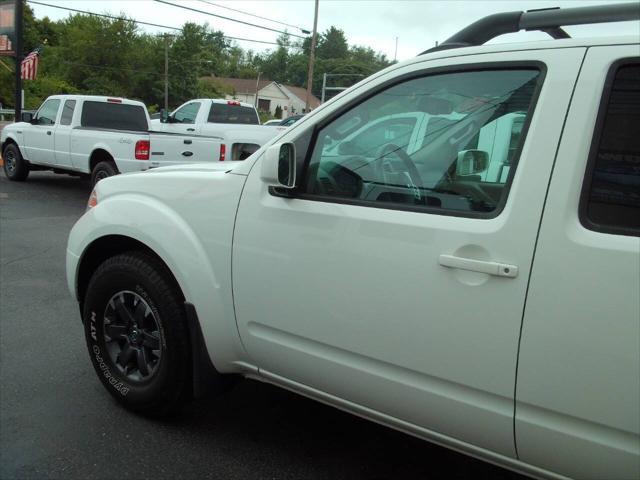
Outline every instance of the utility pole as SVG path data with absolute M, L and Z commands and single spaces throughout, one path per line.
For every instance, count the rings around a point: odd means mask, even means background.
M 319 0 L 315 0 L 315 6 L 314 21 L 310 53 L 308 74 L 307 87 L 306 104 L 305 111 L 307 114 L 310 110 L 310 101 L 312 93 L 313 78 L 315 55 L 315 51 L 317 35 L 317 24 L 318 14 Z
M 169 67 L 168 55 L 169 35 L 165 33 L 164 37 L 165 43 L 165 58 L 164 81 L 164 108 L 168 113 L 168 65 Z
M 258 76 L 257 76 L 255 93 L 254 106 L 257 110 L 258 102 L 258 98 L 259 84 L 261 73 L 262 72 L 258 72 Z
M 398 37 L 396 35 L 395 40 L 395 49 L 394 58 L 394 62 L 396 62 L 397 58 L 398 41 Z
M 23 58 L 23 0 L 16 0 L 15 5 L 15 35 L 16 39 L 15 54 L 15 121 L 17 122 L 21 121 L 22 105 L 23 98 L 22 89 L 21 66 Z

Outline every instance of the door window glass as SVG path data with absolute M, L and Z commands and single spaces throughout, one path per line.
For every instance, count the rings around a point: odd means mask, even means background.
M 476 212 L 494 215 L 506 199 L 509 180 L 512 176 L 524 138 L 524 127 L 532 109 L 534 96 L 541 78 L 540 71 L 535 68 L 523 68 L 447 73 L 416 78 L 391 87 L 371 97 L 340 116 L 319 131 L 305 177 L 304 194 L 332 201 L 345 200 L 372 206 L 429 210 L 438 213 L 459 212 Z
M 603 121 L 600 128 L 596 129 L 595 149 L 592 153 L 592 169 L 587 181 L 586 202 L 583 206 L 583 220 L 586 213 L 586 226 L 596 230 L 637 236 L 640 232 L 640 63 L 618 67 L 607 100 L 602 109 Z
M 194 124 L 201 104 L 198 102 L 192 102 L 180 108 L 174 113 L 173 118 L 176 123 Z
M 60 121 L 61 125 L 70 125 L 72 120 L 76 102 L 75 100 L 67 100 L 64 104 L 62 112 Z
M 50 99 L 45 102 L 41 107 L 37 113 L 37 125 L 54 125 L 59 107 L 60 103 L 60 99 Z

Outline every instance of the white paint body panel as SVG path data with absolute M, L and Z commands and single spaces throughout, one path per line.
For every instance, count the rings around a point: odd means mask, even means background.
M 524 319 L 518 374 L 516 421 L 516 434 L 520 459 L 554 471 L 562 471 L 573 477 L 583 479 L 621 479 L 640 478 L 640 238 L 596 232 L 585 228 L 577 216 L 583 177 L 599 106 L 604 83 L 614 58 L 634 57 L 640 52 L 636 46 L 590 48 L 575 93 L 557 158 L 539 238 Z
M 170 167 L 142 173 L 116 176 L 101 181 L 96 186 L 99 202 L 98 206 L 87 212 L 76 224 L 70 234 L 68 243 L 67 274 L 71 291 L 76 295 L 76 275 L 79 261 L 87 247 L 95 240 L 106 235 L 123 235 L 140 241 L 157 253 L 174 274 L 187 300 L 196 306 L 206 344 L 216 367 L 221 371 L 238 370 L 231 363 L 242 356 L 234 316 L 231 289 L 231 243 L 236 207 L 245 177 L 219 171 L 214 167 L 191 165 L 182 170 Z
M 234 245 L 234 286 L 237 319 L 243 343 L 254 362 L 270 372 L 404 420 L 515 458 L 513 435 L 513 398 L 518 340 L 528 276 L 546 188 L 563 120 L 556 112 L 566 109 L 584 49 L 577 48 L 528 54 L 477 55 L 460 60 L 459 65 L 524 60 L 545 62 L 548 70 L 505 210 L 495 219 L 474 219 L 270 196 L 256 169 L 251 172 L 239 208 Z M 480 273 L 448 269 L 439 265 L 440 254 L 461 254 L 474 258 L 516 265 L 521 269 L 517 278 L 499 278 Z M 402 68 L 388 77 L 443 66 L 446 62 L 433 61 Z

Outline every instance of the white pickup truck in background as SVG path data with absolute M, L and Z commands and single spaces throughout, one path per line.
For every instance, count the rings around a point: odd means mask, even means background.
M 183 104 L 170 114 L 163 118 L 151 120 L 151 124 L 154 131 L 189 134 L 200 136 L 210 136 L 222 138 L 219 160 L 244 160 L 277 135 L 287 129 L 285 126 L 261 126 L 257 111 L 253 105 L 233 100 L 215 99 L 194 99 Z
M 149 132 L 149 117 L 145 105 L 140 102 L 126 99 L 96 96 L 72 95 L 56 95 L 48 98 L 34 115 L 23 113 L 23 121 L 8 125 L 1 131 L 0 150 L 4 159 L 4 171 L 9 180 L 22 181 L 26 179 L 30 170 L 52 170 L 57 173 L 90 174 L 94 183 L 103 178 L 120 173 L 146 170 L 155 167 L 218 160 L 221 142 L 221 138 Z

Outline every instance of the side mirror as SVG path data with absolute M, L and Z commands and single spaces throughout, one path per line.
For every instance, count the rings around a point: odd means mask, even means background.
M 295 146 L 291 143 L 284 143 L 270 146 L 265 152 L 262 161 L 261 179 L 270 186 L 274 187 L 291 189 L 295 187 L 296 168 L 295 153 Z
M 23 122 L 32 123 L 33 121 L 34 116 L 33 113 L 29 112 L 23 112 L 21 115 L 21 121 Z
M 488 152 L 480 150 L 464 150 L 459 152 L 456 164 L 456 176 L 465 176 L 477 174 L 483 172 L 487 169 L 489 156 Z
M 160 111 L 160 122 L 163 123 L 168 123 L 169 121 L 169 115 L 167 111 L 163 108 Z

